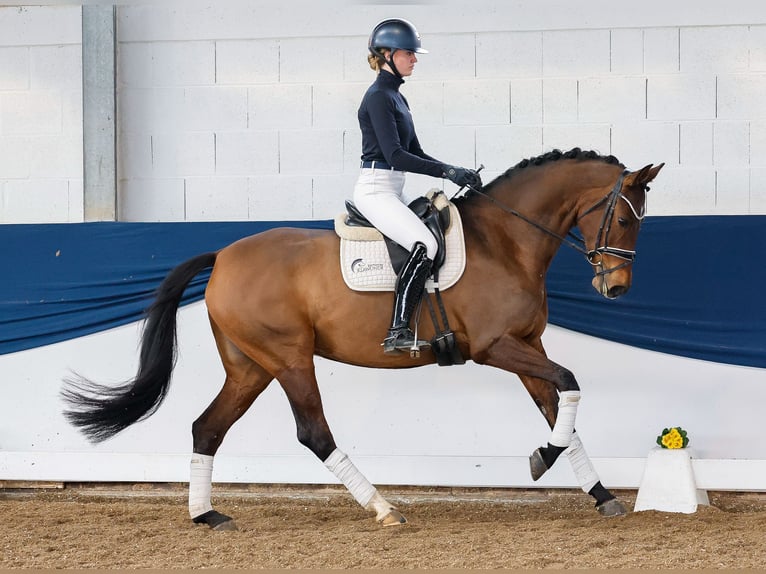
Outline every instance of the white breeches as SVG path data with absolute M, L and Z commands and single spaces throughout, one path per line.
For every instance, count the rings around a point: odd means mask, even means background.
M 409 251 L 411 251 L 417 241 L 426 245 L 428 258 L 434 260 L 438 247 L 435 237 L 413 212 L 405 205 L 402 194 L 405 181 L 405 172 L 367 168 L 362 168 L 353 192 L 353 201 L 361 213 L 382 233 Z

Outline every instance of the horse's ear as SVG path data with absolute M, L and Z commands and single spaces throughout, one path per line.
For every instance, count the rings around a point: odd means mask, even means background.
M 628 174 L 625 179 L 625 187 L 636 186 L 645 186 L 656 177 L 659 172 L 665 164 L 663 163 L 653 167 L 653 164 L 649 164 L 637 171 Z

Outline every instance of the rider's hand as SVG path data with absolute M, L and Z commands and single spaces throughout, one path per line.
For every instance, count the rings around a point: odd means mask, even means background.
M 455 183 L 459 187 L 463 187 L 467 186 L 471 188 L 480 188 L 482 184 L 481 178 L 476 170 L 469 169 L 455 166 L 444 165 L 444 177 Z

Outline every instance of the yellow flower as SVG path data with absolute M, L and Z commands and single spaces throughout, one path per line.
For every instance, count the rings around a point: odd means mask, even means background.
M 684 448 L 688 442 L 688 438 L 685 431 L 679 427 L 674 427 L 669 429 L 664 429 L 663 434 L 658 438 L 657 443 L 664 448 L 673 449 L 677 449 Z

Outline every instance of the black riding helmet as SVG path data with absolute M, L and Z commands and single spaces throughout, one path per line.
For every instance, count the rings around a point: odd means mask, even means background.
M 397 50 L 403 50 L 418 53 L 428 53 L 428 51 L 422 48 L 419 34 L 413 24 L 403 19 L 387 19 L 376 25 L 369 38 L 368 48 L 371 53 L 380 58 L 389 65 L 396 75 L 401 78 L 400 74 L 393 63 L 393 53 Z M 391 58 L 387 60 L 380 50 L 387 49 L 391 50 Z

